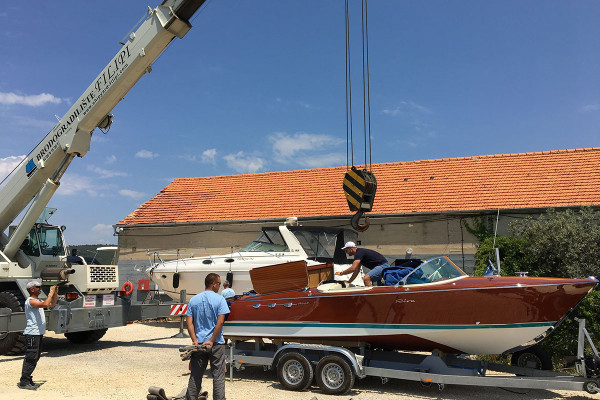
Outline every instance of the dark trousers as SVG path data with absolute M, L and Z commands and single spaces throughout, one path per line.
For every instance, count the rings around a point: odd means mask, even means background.
M 190 364 L 191 371 L 186 396 L 186 400 L 196 400 L 201 390 L 202 379 L 207 367 L 209 360 L 211 365 L 211 370 L 213 377 L 213 389 L 212 398 L 215 400 L 225 400 L 225 354 L 226 344 L 215 344 L 211 353 L 198 352 L 192 353 Z
M 32 383 L 32 374 L 36 367 L 41 354 L 42 335 L 24 335 L 26 341 L 26 345 L 25 356 L 22 369 L 22 373 L 20 381 L 20 385 L 26 385 Z

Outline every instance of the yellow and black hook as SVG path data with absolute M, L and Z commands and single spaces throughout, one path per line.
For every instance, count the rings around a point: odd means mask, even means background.
M 360 210 L 352 217 L 351 221 L 351 225 L 355 230 L 359 232 L 363 232 L 367 230 L 369 228 L 370 224 L 369 217 L 365 215 L 365 220 L 364 224 L 360 224 L 360 218 L 364 215 L 364 211 Z

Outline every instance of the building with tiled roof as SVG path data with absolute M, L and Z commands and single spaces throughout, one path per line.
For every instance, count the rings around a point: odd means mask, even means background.
M 360 235 L 362 244 L 391 256 L 404 255 L 408 247 L 416 254 L 460 254 L 461 260 L 471 259 L 475 249 L 475 238 L 465 230 L 463 221 L 476 216 L 500 214 L 500 230 L 505 229 L 511 218 L 543 212 L 547 208 L 574 207 L 600 204 L 600 148 L 579 149 L 373 164 L 372 169 L 378 185 L 371 217 L 371 228 Z M 195 178 L 177 178 L 154 197 L 117 223 L 120 229 L 119 240 L 121 258 L 135 259 L 140 249 L 164 251 L 187 248 L 211 252 L 244 245 L 253 239 L 260 225 L 281 223 L 286 217 L 295 216 L 305 225 L 330 225 L 350 227 L 350 212 L 342 188 L 342 181 L 347 167 L 334 167 L 303 170 Z

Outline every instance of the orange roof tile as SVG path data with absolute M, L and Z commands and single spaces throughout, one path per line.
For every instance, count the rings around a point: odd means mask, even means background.
M 372 214 L 399 214 L 417 212 L 429 212 L 558 207 L 600 204 L 600 148 L 578 149 L 402 162 L 373 164 L 373 169 L 378 185 Z M 177 178 L 153 198 L 118 223 L 124 225 L 179 223 L 237 220 L 282 219 L 290 216 L 309 217 L 351 215 L 341 186 L 346 167 L 314 169 L 211 177 Z

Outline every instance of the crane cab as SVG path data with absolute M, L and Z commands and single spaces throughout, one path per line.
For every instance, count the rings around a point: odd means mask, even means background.
M 66 252 L 64 239 L 62 233 L 65 229 L 65 226 L 60 227 L 53 225 L 40 223 L 36 223 L 26 237 L 20 247 L 20 250 L 26 255 L 30 257 L 37 257 L 48 256 L 53 257 L 66 256 Z

